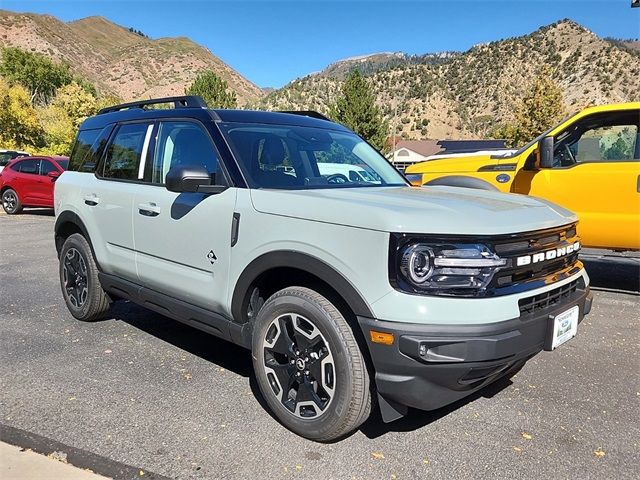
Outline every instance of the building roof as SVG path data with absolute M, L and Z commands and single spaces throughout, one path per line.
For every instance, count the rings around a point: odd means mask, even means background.
M 400 149 L 405 148 L 419 154 L 424 156 L 428 156 L 436 154 L 443 150 L 438 141 L 436 140 L 401 140 L 396 143 L 395 149 L 396 151 Z

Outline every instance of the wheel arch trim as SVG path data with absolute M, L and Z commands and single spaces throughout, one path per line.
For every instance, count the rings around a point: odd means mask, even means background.
M 99 269 L 100 269 L 90 236 L 89 237 L 88 231 L 84 223 L 77 213 L 68 210 L 60 213 L 56 219 L 54 230 L 54 240 L 56 251 L 59 257 L 62 247 L 62 243 L 58 242 L 58 237 L 61 236 L 61 232 L 64 226 L 71 224 L 78 228 L 89 244 L 92 253 Z
M 463 175 L 448 175 L 446 176 L 438 177 L 423 184 L 423 186 L 447 186 L 478 189 L 492 191 L 500 191 L 496 186 L 485 180 L 471 176 Z
M 275 268 L 292 268 L 300 270 L 315 276 L 328 285 L 338 293 L 356 315 L 372 318 L 374 317 L 372 310 L 362 295 L 350 281 L 328 264 L 314 256 L 301 252 L 285 250 L 279 250 L 266 253 L 254 259 L 246 266 L 236 282 L 233 292 L 231 306 L 231 312 L 234 319 L 238 324 L 242 322 L 244 308 L 251 284 L 264 273 Z

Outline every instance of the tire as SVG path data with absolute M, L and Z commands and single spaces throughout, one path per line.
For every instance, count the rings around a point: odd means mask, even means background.
M 332 303 L 315 291 L 301 287 L 288 287 L 274 294 L 267 300 L 257 315 L 253 331 L 252 346 L 253 365 L 259 388 L 271 410 L 282 424 L 300 436 L 319 442 L 326 442 L 338 439 L 354 431 L 368 418 L 371 411 L 371 398 L 367 368 L 353 333 L 344 317 Z
M 23 207 L 19 197 L 15 190 L 8 188 L 2 194 L 2 206 L 5 212 L 9 215 L 17 214 L 21 212 Z
M 76 233 L 69 236 L 63 244 L 60 255 L 59 270 L 60 282 L 63 296 L 68 309 L 76 319 L 89 322 L 103 318 L 110 308 L 111 300 L 102 288 L 98 278 L 98 269 L 88 242 L 81 234 Z

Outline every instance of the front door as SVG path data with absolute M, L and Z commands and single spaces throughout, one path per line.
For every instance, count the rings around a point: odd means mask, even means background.
M 584 245 L 590 247 L 640 249 L 640 146 L 638 142 L 638 124 L 640 113 L 636 110 L 617 112 L 609 112 L 586 117 L 555 136 L 554 151 L 554 167 L 527 173 L 528 179 L 522 179 L 526 183 L 530 182 L 528 194 L 547 199 L 575 212 L 579 218 L 578 232 Z M 518 191 L 526 190 L 519 186 Z
M 211 174 L 221 178 L 219 157 L 208 133 L 198 122 L 188 120 L 160 121 L 155 138 L 155 149 L 145 168 L 145 184 L 139 185 L 134 202 L 133 219 L 136 260 L 141 283 L 149 288 L 200 307 L 219 312 L 223 311 L 228 289 L 229 259 L 231 248 L 231 231 L 237 191 L 234 187 L 214 196 L 198 193 L 174 193 L 165 189 L 165 177 L 170 168 L 177 165 L 193 165 L 204 166 Z

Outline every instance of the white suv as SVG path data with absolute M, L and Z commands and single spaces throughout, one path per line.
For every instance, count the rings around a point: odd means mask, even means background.
M 55 239 L 60 261 L 60 279 L 66 304 L 75 318 L 88 321 L 106 316 L 112 301 L 127 299 L 251 350 L 259 389 L 277 418 L 295 433 L 321 442 L 337 439 L 356 429 L 369 416 L 374 398 L 385 422 L 406 414 L 409 407 L 435 409 L 455 401 L 516 370 L 540 350 L 552 350 L 575 335 L 579 323 L 592 306 L 588 277 L 577 257 L 576 216 L 558 206 L 530 197 L 453 187 L 413 188 L 377 151 L 348 129 L 308 112 L 301 114 L 207 109 L 200 97 L 178 97 L 114 106 L 85 121 L 80 128 L 67 171 L 56 182 L 55 198 L 56 214 Z M 357 165 L 371 174 L 372 182 L 338 173 L 323 175 L 324 163 Z M 156 103 L 174 103 L 175 109 L 147 109 Z

